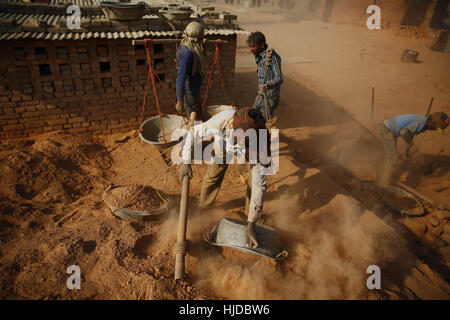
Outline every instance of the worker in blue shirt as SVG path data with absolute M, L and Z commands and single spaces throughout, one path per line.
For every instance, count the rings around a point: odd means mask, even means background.
M 406 160 L 413 145 L 413 137 L 417 134 L 424 132 L 426 130 L 436 130 L 443 135 L 444 130 L 449 124 L 449 120 L 448 115 L 442 112 L 437 112 L 428 116 L 420 114 L 408 114 L 391 117 L 380 124 L 380 135 L 383 142 L 386 155 L 385 165 L 382 178 L 381 179 L 381 186 L 392 184 L 394 179 L 394 173 L 398 170 L 401 163 L 397 150 L 397 139 L 400 135 L 408 145 L 405 154 L 404 160 Z
M 195 111 L 197 115 L 197 119 L 200 120 L 202 116 L 201 100 L 200 95 L 200 91 L 204 76 L 203 70 L 205 66 L 205 50 L 203 41 L 205 32 L 203 25 L 197 22 L 192 22 L 187 25 L 183 39 L 179 47 L 177 56 L 178 62 L 178 73 L 176 83 L 177 102 L 175 107 L 178 113 L 185 109 L 188 118 L 190 118 L 191 113 Z
M 258 68 L 257 72 L 258 78 L 258 92 L 254 104 L 255 108 L 261 112 L 266 120 L 267 121 L 266 109 L 264 98 L 264 92 L 267 94 L 270 116 L 272 116 L 279 103 L 280 95 L 280 87 L 283 82 L 283 79 L 281 69 L 281 58 L 275 51 L 275 50 L 268 47 L 264 34 L 258 31 L 250 34 L 247 40 L 248 47 L 255 57 L 255 60 Z

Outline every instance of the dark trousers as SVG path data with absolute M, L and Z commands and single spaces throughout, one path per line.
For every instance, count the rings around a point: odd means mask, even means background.
M 197 116 L 196 115 L 196 120 L 201 120 L 202 116 L 202 104 L 200 95 L 199 93 L 197 94 L 192 94 L 194 95 L 189 94 L 185 94 L 184 99 L 184 108 L 187 114 L 188 119 L 190 119 L 190 116 L 192 112 L 196 112 Z
M 255 100 L 255 104 L 254 105 L 256 109 L 260 111 L 263 116 L 266 120 L 267 122 L 266 115 L 264 98 L 263 96 L 258 94 Z M 279 95 L 275 95 L 275 96 L 268 97 L 269 104 L 270 108 L 270 116 L 272 116 L 274 111 L 278 107 L 279 103 Z

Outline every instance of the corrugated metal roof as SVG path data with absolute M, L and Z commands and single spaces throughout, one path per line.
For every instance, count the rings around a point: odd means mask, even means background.
M 0 0 L 0 4 L 8 4 L 5 6 L 1 6 L 6 12 L 0 12 L 0 40 L 23 39 L 60 40 L 107 39 L 138 39 L 146 37 L 174 37 L 176 34 L 181 35 L 183 31 L 173 31 L 169 25 L 158 27 L 159 22 L 154 20 L 161 19 L 155 15 L 146 15 L 141 20 L 142 24 L 137 25 L 134 21 L 129 23 L 125 22 L 124 23 L 115 21 L 111 23 L 101 15 L 91 15 L 83 18 L 82 23 L 87 22 L 86 27 L 82 30 L 67 30 L 65 24 L 60 24 L 67 18 L 59 11 L 48 11 L 44 4 L 44 11 L 29 11 L 24 5 L 23 1 L 11 0 Z M 237 25 L 225 24 L 222 25 L 207 25 L 206 35 L 222 35 L 247 34 L 247 32 L 241 29 Z M 69 3 L 84 6 L 90 6 L 94 7 L 99 5 L 100 0 L 51 0 L 51 5 L 60 5 Z M 145 0 L 147 2 L 152 4 L 151 0 Z M 17 12 L 14 12 L 16 7 L 17 3 Z M 163 30 L 153 30 L 159 28 Z M 102 24 L 106 21 L 106 25 Z
M 130 39 L 140 39 L 146 37 L 174 37 L 176 32 L 170 31 L 145 31 L 133 32 L 96 32 L 74 33 L 54 33 L 32 32 L 0 33 L 0 40 L 23 39 L 60 40 L 81 40 L 93 38 L 96 39 L 121 39 L 125 38 Z M 248 34 L 248 32 L 243 30 L 206 30 L 206 35 L 221 35 L 226 36 L 236 34 Z
M 91 6 L 98 5 L 100 4 L 100 0 L 51 0 L 49 4 L 53 5 L 66 4 L 72 4 L 82 6 Z M 23 4 L 24 2 L 20 0 L 0 0 L 0 2 L 14 4 Z M 108 1 L 114 2 L 118 2 L 120 1 L 114 0 L 109 0 Z

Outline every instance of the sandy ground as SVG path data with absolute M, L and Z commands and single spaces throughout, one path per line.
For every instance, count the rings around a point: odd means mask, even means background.
M 431 39 L 410 39 L 389 30 L 371 31 L 354 26 L 336 25 L 309 20 L 290 22 L 281 15 L 241 10 L 238 14 L 242 27 L 250 31 L 260 30 L 266 34 L 269 45 L 279 52 L 283 60 L 284 81 L 277 125 L 280 129 L 280 173 L 269 178 L 264 214 L 264 223 L 277 229 L 290 256 L 278 263 L 209 246 L 202 238 L 202 233 L 223 217 L 241 218 L 247 174 L 244 166 L 232 165 L 228 171 L 215 209 L 199 213 L 195 205 L 206 165 L 195 166 L 191 187 L 188 233 L 189 249 L 186 259 L 187 279 L 177 283 L 173 281 L 174 263 L 173 247 L 176 235 L 180 182 L 175 168 L 169 168 L 159 180 L 153 177 L 165 167 L 165 163 L 154 148 L 135 137 L 132 132 L 95 137 L 57 132 L 19 141 L 2 141 L 0 145 L 0 200 L 0 298 L 5 299 L 372 299 L 449 299 L 449 211 L 438 211 L 429 207 L 426 215 L 414 218 L 402 217 L 386 208 L 378 196 L 375 184 L 354 178 L 342 165 L 342 159 L 367 159 L 379 172 L 383 154 L 377 131 L 370 117 L 371 88 L 376 87 L 375 122 L 400 113 L 425 113 L 431 96 L 435 98 L 433 109 L 450 112 L 449 72 L 450 56 L 430 51 Z M 403 177 L 404 181 L 450 208 L 450 136 L 427 132 L 415 138 L 417 150 Z M 169 194 L 170 204 L 168 212 L 146 221 L 126 221 L 113 216 L 100 196 L 111 181 L 123 184 L 150 184 Z M 252 105 L 256 90 L 256 69 L 245 43 L 245 37 L 239 36 L 236 71 L 236 85 L 232 92 L 238 106 Z M 81 290 L 68 290 L 66 268 L 73 264 L 80 266 L 82 277 Z M 366 268 L 377 264 L 381 270 L 381 290 L 368 290 Z M 405 48 L 420 51 L 419 64 L 402 64 L 399 59 Z M 130 171 L 144 163 L 144 167 L 134 173 Z M 225 7 L 230 12 L 237 8 Z

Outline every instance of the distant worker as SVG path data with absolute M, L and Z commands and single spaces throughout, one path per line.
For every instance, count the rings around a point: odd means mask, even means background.
M 202 113 L 200 93 L 201 86 L 204 78 L 203 69 L 205 66 L 205 48 L 203 42 L 205 31 L 203 25 L 197 22 L 191 22 L 186 27 L 184 36 L 179 47 L 177 56 L 178 62 L 178 73 L 176 81 L 176 86 L 177 102 L 175 107 L 178 112 L 182 112 L 183 106 L 189 120 L 191 112 L 195 111 L 198 119 L 201 119 Z
M 227 154 L 236 154 L 239 156 L 244 156 L 247 161 L 255 159 L 249 166 L 249 179 L 247 187 L 246 198 L 248 214 L 246 236 L 247 245 L 254 248 L 258 247 L 258 243 L 255 232 L 255 223 L 262 215 L 263 201 L 266 190 L 266 177 L 264 168 L 270 163 L 269 148 L 270 138 L 267 136 L 267 144 L 259 141 L 255 143 L 251 143 L 245 139 L 245 135 L 251 133 L 251 130 L 256 130 L 256 136 L 260 139 L 259 133 L 261 129 L 265 130 L 265 120 L 262 116 L 259 111 L 252 107 L 247 107 L 237 110 L 228 110 L 220 112 L 207 121 L 193 127 L 190 139 L 185 140 L 182 152 L 183 162 L 179 169 L 181 180 L 187 175 L 192 178 L 192 171 L 190 162 L 193 146 L 209 132 L 215 131 L 223 133 L 224 137 L 222 150 L 214 149 L 216 159 L 210 164 L 208 164 L 207 171 L 204 177 L 198 203 L 199 208 L 204 209 L 209 208 L 215 200 L 218 194 L 228 166 L 226 162 Z M 236 136 L 237 141 L 233 140 Z M 238 134 L 239 131 L 243 136 Z M 216 161 L 219 159 L 224 161 Z M 235 129 L 242 129 L 238 131 Z
M 404 160 L 408 159 L 409 152 L 413 145 L 413 137 L 417 134 L 424 132 L 426 130 L 436 130 L 443 135 L 444 129 L 448 127 L 449 121 L 447 114 L 439 111 L 428 116 L 420 114 L 408 114 L 391 117 L 380 124 L 380 135 L 383 142 L 386 156 L 385 166 L 381 180 L 381 186 L 385 186 L 393 183 L 395 173 L 397 172 L 401 163 L 397 150 L 397 139 L 400 135 L 408 145 L 405 153 Z
M 268 103 L 269 112 L 271 117 L 279 104 L 280 96 L 280 87 L 283 82 L 281 67 L 281 59 L 274 49 L 269 48 L 266 43 L 266 39 L 263 33 L 259 32 L 253 32 L 248 36 L 247 43 L 250 50 L 256 58 L 258 81 L 258 93 L 254 105 L 256 109 L 260 111 L 267 121 L 266 108 L 266 103 Z M 265 102 L 265 93 L 268 101 Z

